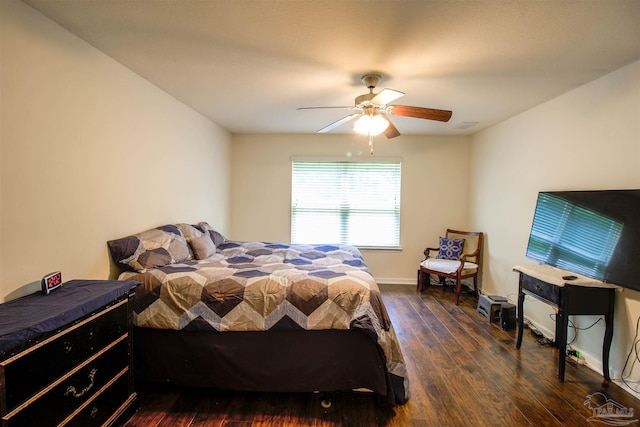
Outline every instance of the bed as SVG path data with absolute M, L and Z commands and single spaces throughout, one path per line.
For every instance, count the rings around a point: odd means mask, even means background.
M 206 223 L 195 225 L 183 224 L 169 225 L 108 242 L 112 258 L 123 270 L 118 279 L 140 281 L 134 300 L 134 354 L 136 377 L 146 381 L 235 390 L 291 392 L 366 390 L 376 393 L 393 405 L 407 402 L 409 387 L 403 355 L 376 283 L 357 248 L 345 245 L 299 245 L 263 242 L 241 242 L 227 240 Z

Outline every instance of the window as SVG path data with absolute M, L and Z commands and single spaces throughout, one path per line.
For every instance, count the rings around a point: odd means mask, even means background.
M 292 171 L 291 243 L 340 243 L 363 247 L 384 247 L 399 248 L 401 164 L 399 160 L 382 160 L 374 162 L 340 161 L 312 161 L 292 160 Z

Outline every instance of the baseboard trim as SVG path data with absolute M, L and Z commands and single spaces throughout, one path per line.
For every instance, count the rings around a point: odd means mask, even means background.
M 410 279 L 404 278 L 387 278 L 383 277 L 381 278 L 376 278 L 376 282 L 379 284 L 387 284 L 404 285 L 408 285 L 417 286 L 417 279 L 415 278 Z

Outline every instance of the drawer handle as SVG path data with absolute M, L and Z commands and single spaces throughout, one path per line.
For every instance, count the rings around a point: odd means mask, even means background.
M 72 396 L 76 398 L 82 397 L 86 393 L 93 388 L 94 384 L 95 375 L 97 374 L 97 368 L 93 368 L 90 372 L 88 377 L 90 382 L 88 386 L 83 389 L 79 392 L 77 390 L 74 386 L 68 386 L 64 396 Z
M 91 418 L 93 418 L 95 419 L 98 414 L 98 409 L 97 407 L 93 407 L 90 413 Z
M 542 291 L 543 289 L 541 286 L 536 284 L 535 287 L 537 291 Z
M 64 344 L 64 352 L 67 354 L 69 354 L 73 348 L 73 344 L 71 342 L 67 341 L 65 341 Z

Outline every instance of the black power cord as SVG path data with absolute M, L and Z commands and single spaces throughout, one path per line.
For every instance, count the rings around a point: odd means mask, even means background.
M 600 317 L 593 323 L 587 327 L 583 328 L 576 327 L 570 318 L 568 322 L 569 327 L 573 328 L 574 332 L 574 336 L 571 341 L 567 342 L 567 345 L 570 345 L 574 343 L 577 338 L 577 331 L 582 331 L 587 330 L 593 327 L 598 323 L 601 321 L 603 321 L 603 317 Z M 556 321 L 557 315 L 552 313 L 548 316 L 555 322 Z
M 626 358 L 623 368 L 622 368 L 620 380 L 631 390 L 636 394 L 640 393 L 640 391 L 630 386 L 628 382 L 626 381 L 630 376 L 633 370 L 636 361 L 640 361 L 638 351 L 638 346 L 639 342 L 638 337 L 640 322 L 640 316 L 636 323 L 635 333 L 632 345 Z M 624 373 L 629 363 L 631 356 L 635 350 L 635 357 L 631 365 L 629 373 L 625 379 Z

